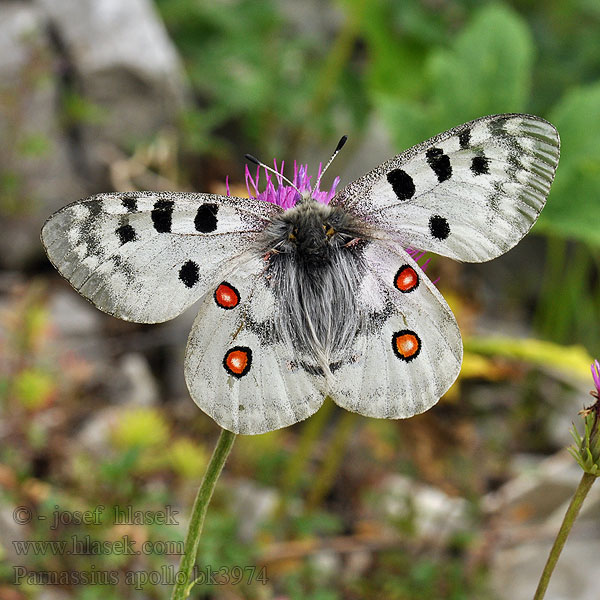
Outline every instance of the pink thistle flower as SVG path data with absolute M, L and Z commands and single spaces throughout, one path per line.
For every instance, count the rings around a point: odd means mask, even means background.
M 250 197 L 275 204 L 285 209 L 293 208 L 299 199 L 299 195 L 296 189 L 286 184 L 282 177 L 284 169 L 284 162 L 278 167 L 276 160 L 274 160 L 275 171 L 280 175 L 273 175 L 265 169 L 266 183 L 265 190 L 260 193 L 258 189 L 261 167 L 257 165 L 256 174 L 254 178 L 246 164 L 245 171 L 246 186 Z M 294 169 L 293 184 L 302 192 L 311 191 L 311 178 L 308 174 L 307 164 L 298 166 L 295 160 Z M 322 191 L 318 188 L 312 191 L 312 196 L 317 202 L 328 204 L 335 194 L 340 178 L 336 177 L 329 191 Z M 322 163 L 320 163 L 316 179 L 320 177 L 322 169 Z

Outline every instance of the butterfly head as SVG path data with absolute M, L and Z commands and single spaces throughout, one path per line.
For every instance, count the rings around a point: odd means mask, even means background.
M 314 202 L 319 202 L 315 197 L 314 199 L 311 189 L 306 189 L 304 190 L 299 190 L 299 196 L 297 200 L 295 205 L 304 204 Z
M 267 250 L 273 250 L 278 254 L 282 254 L 294 256 L 298 259 L 307 262 L 326 260 L 335 252 L 343 252 L 352 240 L 360 239 L 365 237 L 360 224 L 350 215 L 342 209 L 323 204 L 310 197 L 306 196 L 292 208 L 286 211 L 279 217 L 274 219 L 265 233 Z

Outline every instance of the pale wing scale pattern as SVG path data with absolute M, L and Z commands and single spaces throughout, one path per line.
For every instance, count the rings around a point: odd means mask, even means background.
M 409 246 L 468 262 L 481 262 L 497 257 L 512 248 L 532 227 L 545 203 L 558 162 L 560 142 L 556 129 L 547 121 L 531 115 L 509 114 L 485 117 L 465 124 L 441 134 L 402 153 L 349 185 L 335 196 L 331 203 L 345 208 L 405 246 Z M 394 172 L 397 182 L 395 190 L 389 178 Z
M 272 317 L 277 308 L 264 276 L 265 264 L 262 259 L 254 258 L 234 273 L 226 283 L 234 288 L 239 295 L 239 305 L 227 310 L 220 307 L 214 297 L 208 295 L 203 301 L 189 337 L 185 362 L 185 376 L 190 394 L 199 407 L 225 429 L 242 434 L 258 434 L 287 426 L 307 418 L 319 409 L 325 397 L 316 387 L 319 378 L 308 373 L 297 364 L 293 348 L 281 343 L 273 330 Z M 228 352 L 236 348 L 251 351 L 248 372 L 238 377 L 229 373 L 224 366 Z M 259 312 L 271 316 L 265 321 L 259 321 Z
M 380 243 L 371 243 L 365 251 L 365 260 L 369 268 L 360 292 L 360 299 L 366 313 L 378 315 L 365 331 L 360 332 L 350 352 L 350 360 L 334 372 L 335 380 L 328 382 L 327 391 L 336 403 L 346 409 L 367 416 L 379 418 L 407 418 L 431 408 L 448 389 L 458 376 L 462 359 L 462 344 L 459 330 L 452 312 L 439 292 L 411 257 L 405 252 Z M 413 332 L 421 342 L 417 354 L 408 360 L 400 358 L 393 350 L 393 337 L 400 332 Z M 403 293 L 393 285 L 400 268 L 406 265 L 418 275 L 418 286 L 410 292 Z
M 132 192 L 126 193 L 102 194 L 68 205 L 49 218 L 42 230 L 42 241 L 52 263 L 74 288 L 101 310 L 122 319 L 136 322 L 155 323 L 172 319 L 204 295 L 214 282 L 243 261 L 258 236 L 273 216 L 281 212 L 278 207 L 258 200 L 220 196 L 209 194 Z

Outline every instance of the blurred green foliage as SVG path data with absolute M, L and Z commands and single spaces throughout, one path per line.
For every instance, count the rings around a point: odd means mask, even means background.
M 408 147 L 438 132 L 483 115 L 505 112 L 521 112 L 525 110 L 531 84 L 531 69 L 533 61 L 533 40 L 527 26 L 520 17 L 504 6 L 490 5 L 476 12 L 449 45 L 434 47 L 427 53 L 420 76 L 423 86 L 420 95 L 407 97 L 396 93 L 381 93 L 375 100 L 399 148 Z
M 126 409 L 120 416 L 118 422 L 113 430 L 113 439 L 116 446 L 121 449 L 125 450 L 133 448 L 163 447 L 169 438 L 168 427 L 159 411 L 153 408 L 145 407 Z
M 386 598 L 386 600 L 403 600 L 407 599 L 434 600 L 445 598 L 452 600 L 467 600 L 474 597 L 480 600 L 492 600 L 493 596 L 483 583 L 483 572 L 466 573 L 462 561 L 451 558 L 442 563 L 426 557 L 421 557 L 410 559 L 404 553 L 383 553 L 369 577 L 357 582 L 354 587 L 360 598 Z
M 561 159 L 549 202 L 542 214 L 540 225 L 544 231 L 583 241 L 596 246 L 600 246 L 600 154 L 600 81 L 596 83 L 567 90 L 564 96 L 550 112 L 549 117 L 561 133 Z

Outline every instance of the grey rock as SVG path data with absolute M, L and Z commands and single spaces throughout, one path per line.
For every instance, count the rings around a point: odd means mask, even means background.
M 110 440 L 111 432 L 115 429 L 119 422 L 122 412 L 122 408 L 115 406 L 111 406 L 95 411 L 82 426 L 77 434 L 77 441 L 78 445 L 92 454 L 98 457 L 106 457 L 110 447 Z
M 58 32 L 76 72 L 83 97 L 101 109 L 99 123 L 83 123 L 84 136 L 92 164 L 103 159 L 102 145 L 107 142 L 128 146 L 134 141 L 152 136 L 162 127 L 172 124 L 178 110 L 182 108 L 186 93 L 186 86 L 181 63 L 176 51 L 150 0 L 36 0 Z
M 147 360 L 144 356 L 138 353 L 130 353 L 123 356 L 121 360 L 121 370 L 127 382 L 127 388 L 122 394 L 121 401 L 126 404 L 140 406 L 152 406 L 157 404 L 159 399 L 159 392 L 158 387 Z
M 524 600 L 532 597 L 546 560 L 571 498 L 582 475 L 581 470 L 569 454 L 562 452 L 542 460 L 521 460 L 522 472 L 496 492 L 484 498 L 483 508 L 496 516 L 501 524 L 500 533 L 491 567 L 493 589 L 501 600 Z M 546 600 L 594 600 L 598 599 L 597 568 L 597 557 L 600 551 L 600 488 L 594 486 L 590 491 L 574 527 L 559 559 L 546 596 Z
M 2 193 L 0 208 L 0 265 L 10 268 L 19 268 L 41 253 L 39 231 L 46 217 L 70 200 L 81 196 L 84 189 L 77 177 L 71 162 L 68 143 L 62 132 L 59 115 L 56 111 L 59 93 L 57 80 L 54 76 L 55 60 L 52 46 L 46 34 L 44 17 L 36 7 L 22 2 L 5 2 L 0 5 L 0 140 L 0 186 Z
M 184 363 L 187 340 L 200 307 L 200 303 L 196 303 L 171 322 L 161 325 L 161 333 L 164 345 L 163 360 L 165 367 L 165 388 L 170 396 L 186 398 L 186 402 L 191 402 L 184 376 Z
M 366 550 L 359 550 L 348 554 L 344 566 L 344 570 L 343 575 L 346 580 L 352 580 L 364 575 L 373 564 L 373 554 Z
M 18 269 L 43 255 L 38 233 L 46 218 L 60 207 L 93 193 L 110 190 L 109 165 L 127 155 L 138 142 L 147 141 L 174 124 L 178 111 L 186 104 L 187 86 L 180 60 L 150 0 L 36 0 L 28 2 L 10 1 L 0 2 L 0 136 L 3 142 L 0 149 L 0 266 Z M 69 108 L 74 97 L 86 108 L 75 116 Z
M 384 123 L 376 116 L 372 116 L 360 140 L 350 139 L 336 160 L 339 168 L 342 162 L 342 170 L 340 171 L 341 181 L 339 189 L 343 189 L 344 186 L 375 168 L 381 163 L 391 158 L 399 152 L 394 147 L 390 138 L 389 132 Z
M 241 540 L 247 542 L 254 539 L 261 524 L 274 510 L 278 501 L 278 495 L 275 490 L 259 486 L 255 483 L 251 481 L 237 481 L 232 484 L 232 489 L 230 494 L 233 512 L 239 516 L 239 535 Z
M 333 581 L 339 578 L 340 571 L 342 570 L 342 559 L 339 553 L 332 550 L 322 550 L 308 556 L 308 562 L 310 566 L 310 570 L 313 581 L 319 585 L 324 585 Z
M 89 415 L 77 434 L 78 443 L 91 453 L 97 456 L 104 456 L 110 450 L 112 433 L 122 418 L 124 409 L 155 406 L 158 402 L 159 396 L 158 387 L 147 361 L 143 355 L 135 353 L 124 354 L 115 368 L 111 363 L 104 362 L 96 376 L 106 388 L 106 397 L 112 399 L 112 405 L 103 406 Z
M 284 0 L 279 3 L 279 7 L 282 13 L 291 26 L 295 28 L 298 32 L 301 39 L 309 36 L 319 39 L 322 43 L 328 43 L 331 38 L 335 36 L 344 23 L 344 13 L 334 4 L 328 3 L 324 3 L 319 0 L 306 0 L 302 2 L 297 2 L 293 0 Z
M 417 538 L 437 539 L 441 542 L 457 531 L 464 530 L 468 525 L 466 500 L 459 497 L 451 497 L 439 489 L 432 486 L 416 482 L 412 479 L 398 474 L 392 474 L 386 478 L 382 484 L 380 494 L 381 509 L 387 517 L 397 521 L 410 522 L 410 526 Z
M 564 548 L 556 567 L 544 600 L 598 600 L 597 561 L 600 551 L 600 539 L 578 539 L 580 529 L 586 526 L 582 521 L 581 527 L 575 527 Z M 492 574 L 492 586 L 499 600 L 528 600 L 532 598 L 552 544 L 552 540 L 527 542 L 497 554 Z
M 519 462 L 523 467 L 520 473 L 496 491 L 485 496 L 482 501 L 482 507 L 487 512 L 501 514 L 517 527 L 524 522 L 533 523 L 539 523 L 550 517 L 557 508 L 570 498 L 581 477 L 581 472 L 570 456 L 565 451 L 543 459 L 529 456 L 526 461 L 522 456 Z
M 17 507 L 13 504 L 2 499 L 0 506 L 0 543 L 5 554 L 5 559 L 14 565 L 23 564 L 23 557 L 18 555 L 15 550 L 13 543 L 14 541 L 27 539 L 28 531 L 29 526 L 25 524 L 21 525 L 16 522 L 14 512 Z
M 552 402 L 552 409 L 549 413 L 548 428 L 548 436 L 552 443 L 559 447 L 568 447 L 574 442 L 570 432 L 574 423 L 581 433 L 583 429 L 583 419 L 578 413 L 586 406 L 591 405 L 594 401 L 589 392 L 593 385 L 589 377 L 569 377 L 554 373 L 565 384 L 574 389 L 573 394 L 555 394 L 554 396 L 558 401 Z
M 65 592 L 57 590 L 48 589 L 46 588 L 37 596 L 37 600 L 69 600 L 70 596 Z
M 51 321 L 58 331 L 60 331 L 61 337 L 70 338 L 85 338 L 89 336 L 96 335 L 100 332 L 100 325 L 102 317 L 98 310 L 89 302 L 77 294 L 70 288 L 65 285 L 61 290 L 54 293 L 51 297 L 48 305 Z

